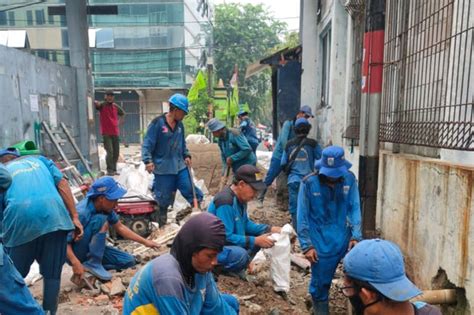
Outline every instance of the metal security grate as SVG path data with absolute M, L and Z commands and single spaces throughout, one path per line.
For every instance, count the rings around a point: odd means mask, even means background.
M 349 127 L 344 131 L 344 138 L 359 140 L 360 122 L 361 87 L 362 75 L 362 69 L 361 71 L 363 55 L 363 41 L 365 26 L 365 17 L 363 7 L 358 10 L 359 14 L 353 14 L 352 17 L 353 21 L 352 26 L 352 38 L 353 44 L 352 63 L 351 94 L 349 106 Z M 357 141 L 354 145 L 358 145 Z
M 473 45 L 474 19 L 471 13 L 474 8 L 473 0 L 421 0 L 417 1 L 401 0 L 386 0 L 386 21 L 383 94 L 379 137 L 381 141 L 451 149 L 474 151 L 474 142 L 473 138 L 474 128 L 473 104 L 474 100 L 474 54 Z

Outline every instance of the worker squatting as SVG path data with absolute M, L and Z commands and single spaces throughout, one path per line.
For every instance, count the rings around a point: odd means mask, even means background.
M 227 128 L 221 121 L 212 118 L 206 126 L 218 140 L 222 161 L 222 175 L 233 171 L 232 182 L 215 195 L 206 212 L 191 217 L 181 228 L 172 244 L 170 252 L 151 260 L 135 274 L 124 296 L 123 314 L 239 314 L 240 305 L 235 296 L 219 292 L 214 278 L 222 273 L 249 281 L 245 270 L 253 257 L 260 249 L 275 246 L 269 234 L 281 232 L 281 227 L 257 223 L 250 219 L 247 212 L 248 201 L 258 198 L 262 203 L 267 188 L 282 171 L 288 177 L 289 203 L 292 224 L 296 229 L 301 249 L 311 264 L 311 281 L 309 286 L 314 314 L 329 314 L 328 293 L 338 263 L 342 260 L 344 265 L 344 281 L 339 290 L 349 298 L 356 314 L 441 314 L 437 309 L 425 303 L 409 303 L 410 299 L 422 293 L 406 276 L 402 254 L 395 244 L 382 240 L 362 240 L 360 205 L 357 182 L 341 147 L 331 146 L 322 149 L 316 141 L 308 137 L 311 126 L 309 119 L 313 117 L 310 106 L 302 106 L 294 118 L 284 122 L 265 180 L 256 165 L 255 149 L 258 144 L 253 124 L 248 117 L 248 112 L 240 112 L 240 129 Z M 0 269 L 0 314 L 56 314 L 62 267 L 65 262 L 72 266 L 74 283 L 82 286 L 91 276 L 105 282 L 113 278 L 108 270 L 129 268 L 137 263 L 134 256 L 106 244 L 106 233 L 110 227 L 123 237 L 152 248 L 159 247 L 156 243 L 141 237 L 122 224 L 114 209 L 127 191 L 111 177 L 102 177 L 95 181 L 84 199 L 76 205 L 66 180 L 53 162 L 42 156 L 21 156 L 17 150 L 9 148 L 0 151 L 0 218 L 1 222 Z M 183 95 L 175 94 L 170 99 L 170 111 L 154 119 L 149 126 L 142 146 L 142 158 L 147 171 L 154 174 L 153 193 L 159 205 L 159 224 L 161 228 L 168 223 L 167 212 L 177 189 L 190 203 L 194 199 L 193 186 L 189 174 L 192 158 L 184 140 L 183 119 L 188 112 L 188 101 Z M 42 307 L 34 300 L 23 280 L 34 260 L 38 261 L 44 281 Z M 202 201 L 202 191 L 195 189 L 196 200 Z M 112 161 L 108 167 L 108 172 L 115 172 Z

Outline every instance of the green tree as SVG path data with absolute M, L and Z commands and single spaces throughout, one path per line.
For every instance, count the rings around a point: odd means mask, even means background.
M 296 47 L 300 44 L 299 39 L 299 33 L 294 31 L 290 32 L 285 33 L 283 41 L 275 46 L 275 47 L 271 49 L 271 52 L 274 53 L 285 48 L 292 48 Z
M 266 71 L 245 80 L 246 67 L 264 57 L 280 42 L 279 36 L 287 27 L 286 23 L 275 20 L 271 13 L 260 4 L 256 5 L 248 4 L 223 4 L 216 6 L 215 13 L 213 34 L 214 42 L 214 55 L 217 77 L 222 78 L 227 85 L 234 72 L 234 64 L 238 65 L 239 103 L 248 103 L 251 110 L 251 115 L 255 120 L 265 124 L 271 123 L 271 88 L 270 71 Z

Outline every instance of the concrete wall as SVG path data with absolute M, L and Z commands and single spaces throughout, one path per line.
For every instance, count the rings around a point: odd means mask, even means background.
M 321 1 L 322 7 L 318 23 L 318 14 L 317 1 L 307 0 L 301 0 L 301 6 L 305 8 L 302 12 L 302 43 L 303 47 L 302 64 L 303 71 L 301 89 L 301 105 L 307 104 L 311 106 L 316 116 L 311 122 L 313 126 L 312 135 L 324 146 L 332 144 L 345 147 L 347 159 L 353 163 L 352 171 L 357 175 L 359 151 L 357 146 L 353 147 L 347 145 L 342 136 L 349 124 L 348 114 L 349 110 L 350 89 L 351 83 L 350 78 L 352 67 L 352 47 L 350 17 L 346 12 L 340 1 Z M 322 61 L 321 35 L 329 29 L 331 29 L 330 77 L 329 98 L 326 106 L 321 107 L 321 91 Z
M 321 13 L 318 21 L 317 11 L 317 1 L 304 1 L 303 26 L 303 48 L 302 65 L 303 69 L 301 93 L 301 105 L 307 104 L 311 106 L 316 114 L 313 131 L 313 135 L 325 145 L 334 144 L 343 145 L 342 135 L 346 126 L 344 119 L 338 119 L 346 116 L 346 66 L 348 47 L 347 24 L 348 16 L 340 2 L 336 1 L 322 1 Z M 322 97 L 321 91 L 323 62 L 322 59 L 322 35 L 329 30 L 331 31 L 329 81 L 329 96 L 324 107 L 321 103 Z
M 408 273 L 421 289 L 432 289 L 432 279 L 438 272 L 439 268 L 445 270 L 449 281 L 458 287 L 465 287 L 468 304 L 467 310 L 474 313 L 474 282 L 470 281 L 474 278 L 474 192 L 473 188 L 474 174 L 474 166 L 448 163 L 433 159 L 403 154 L 394 154 L 383 150 L 380 155 L 378 200 L 377 211 L 377 227 L 382 231 L 382 237 L 396 242 L 401 248 L 405 255 Z
M 52 125 L 56 125 L 60 122 L 64 122 L 69 127 L 78 144 L 79 129 L 77 103 L 76 78 L 75 70 L 69 67 L 61 66 L 57 64 L 16 49 L 0 46 L 0 103 L 1 113 L 0 118 L 1 125 L 0 132 L 0 148 L 25 140 L 35 140 L 34 127 L 43 121 L 47 121 Z M 38 105 L 37 111 L 32 107 L 30 95 L 37 95 Z M 46 145 L 46 153 L 52 155 L 57 153 Z M 47 135 L 42 135 L 43 140 L 47 140 Z

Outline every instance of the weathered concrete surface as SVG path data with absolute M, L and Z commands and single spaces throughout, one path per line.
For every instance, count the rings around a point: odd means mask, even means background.
M 69 127 L 73 137 L 79 144 L 79 126 L 75 70 L 70 67 L 63 66 L 15 49 L 0 46 L 0 122 L 2 127 L 0 131 L 0 147 L 8 146 L 23 140 L 35 140 L 35 127 L 43 121 L 49 122 L 53 126 L 57 126 L 61 121 Z M 51 156 L 55 155 L 57 151 L 46 145 L 42 148 Z M 32 95 L 37 98 L 37 107 L 33 106 L 31 99 Z M 47 135 L 42 135 L 44 144 L 47 144 Z M 91 141 L 95 141 L 95 136 L 91 136 Z
M 402 154 L 394 154 L 383 150 L 380 156 L 377 216 L 377 226 L 381 231 L 383 237 L 398 243 L 405 255 L 408 273 L 420 288 L 429 290 L 432 286 L 432 279 L 441 267 L 445 271 L 449 280 L 457 286 L 465 288 L 470 311 L 474 313 L 474 284 L 472 280 L 474 276 L 474 194 L 473 190 L 474 168 L 474 161 L 466 161 L 467 165 L 458 165 L 437 160 Z

